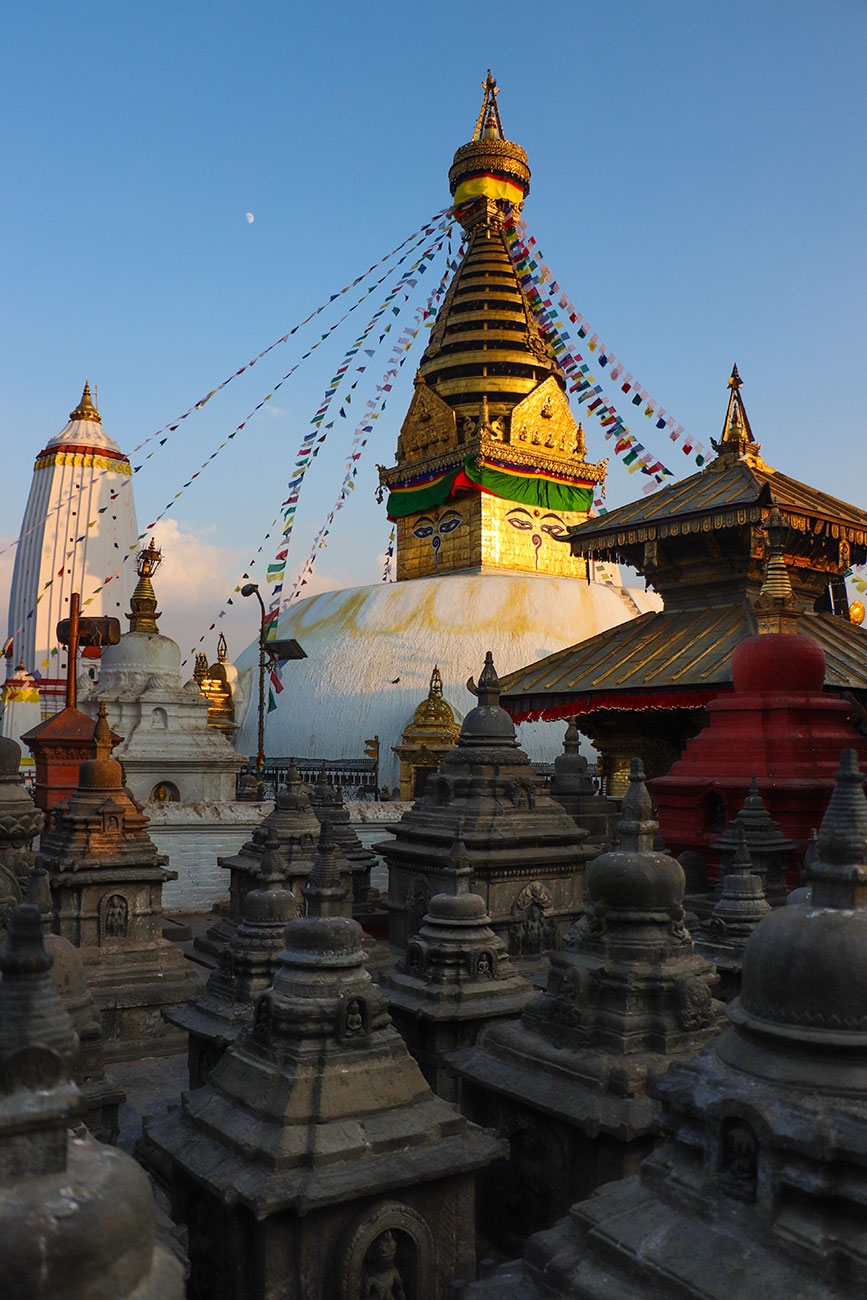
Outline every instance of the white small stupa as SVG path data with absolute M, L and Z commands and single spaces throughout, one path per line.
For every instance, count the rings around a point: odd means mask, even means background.
M 21 736 L 42 721 L 39 687 L 38 681 L 27 671 L 22 659 L 12 670 L 11 645 L 7 645 L 7 672 L 6 679 L 0 691 L 0 736 L 15 741 L 21 749 L 20 769 L 23 774 L 35 776 L 35 761 L 27 746 L 21 743 Z
M 129 460 L 104 430 L 87 383 L 80 402 L 70 415 L 69 423 L 38 454 L 16 554 L 11 587 L 8 629 L 14 664 L 23 661 L 28 671 L 38 677 L 42 711 L 53 714 L 63 707 L 65 696 L 66 652 L 56 639 L 56 623 L 69 615 L 69 596 L 74 590 L 82 594 L 82 614 L 89 616 L 120 616 L 127 605 L 134 581 L 133 564 L 124 561 L 137 546 L 138 534 Z
M 112 755 L 123 763 L 127 787 L 141 801 L 196 803 L 204 801 L 234 801 L 236 773 L 245 763 L 220 728 L 208 722 L 209 703 L 194 679 L 183 684 L 180 669 L 181 653 L 177 643 L 157 631 L 157 602 L 151 580 L 161 561 L 161 553 L 152 542 L 137 555 L 138 582 L 130 600 L 130 630 L 121 637 L 119 643 L 103 650 L 99 680 L 80 701 L 80 708 L 96 718 L 100 701 L 105 701 L 110 727 L 123 737 Z

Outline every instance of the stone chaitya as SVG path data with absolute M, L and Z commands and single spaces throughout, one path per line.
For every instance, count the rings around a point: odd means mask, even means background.
M 812 901 L 775 909 L 754 932 L 744 953 L 742 994 L 728 1009 L 732 1025 L 709 1051 L 673 1067 L 657 1087 L 667 1141 L 642 1164 L 640 1176 L 612 1183 L 572 1209 L 553 1230 L 529 1239 L 521 1265 L 468 1290 L 470 1295 L 511 1297 L 546 1298 L 657 1300 L 661 1295 L 706 1300 L 758 1300 L 785 1295 L 804 1300 L 861 1300 L 864 1294 L 867 1182 L 867 806 L 855 751 L 844 751 L 833 794 L 819 833 L 817 858 L 808 869 Z
M 472 872 L 462 844 L 457 841 L 452 852 L 457 892 L 433 896 L 420 930 L 411 938 L 397 967 L 382 976 L 381 986 L 387 1000 L 390 1014 L 435 1093 L 455 1102 L 459 1100 L 458 1080 L 445 1061 L 451 1051 L 475 1045 L 486 1026 L 519 1016 L 533 992 L 532 986 L 517 974 L 502 940 L 492 930 L 482 897 L 469 892 L 468 882 Z
M 545 790 L 542 780 L 518 745 L 512 720 L 499 706 L 500 683 L 489 651 L 478 684 L 468 683 L 479 702 L 464 718 L 457 746 L 447 754 L 436 776 L 428 778 L 423 795 L 392 829 L 395 840 L 376 846 L 389 865 L 389 936 L 391 944 L 403 948 L 422 923 L 432 896 L 457 891 L 451 851 L 456 838 L 463 842 L 472 870 L 470 889 L 482 897 L 493 928 L 514 957 L 535 959 L 558 946 L 561 935 L 583 910 L 583 869 L 592 852 L 587 834 Z
M 70 1128 L 77 1120 L 81 1099 L 71 1076 L 77 1047 L 75 1034 L 50 975 L 52 956 L 43 943 L 40 913 L 32 904 L 21 904 L 12 913 L 8 939 L 0 950 L 0 1273 L 0 1290 L 5 1300 L 179 1300 L 185 1295 L 182 1264 L 155 1240 L 155 1201 L 146 1175 L 130 1157 Z
M 648 1092 L 676 1061 L 696 1052 L 718 1033 L 724 1008 L 711 995 L 717 978 L 712 964 L 694 951 L 681 908 L 685 875 L 676 860 L 653 849 L 656 826 L 640 760 L 635 759 L 618 829 L 620 847 L 595 859 L 587 871 L 588 909 L 551 961 L 546 991 L 529 1005 L 520 1021 L 489 1028 L 479 1046 L 454 1053 L 450 1061 L 463 1081 L 463 1109 L 470 1118 L 487 1117 L 512 1143 L 508 1176 L 499 1171 L 483 1183 L 481 1228 L 505 1249 L 518 1249 L 527 1232 L 552 1224 L 578 1195 L 586 1195 L 600 1184 L 634 1171 L 655 1144 L 658 1106 Z
M 721 894 L 710 916 L 694 936 L 696 949 L 714 963 L 720 976 L 719 993 L 722 1000 L 729 1001 L 740 992 L 741 972 L 744 951 L 747 941 L 759 923 L 771 909 L 764 892 L 761 877 L 754 872 L 743 824 L 738 828 L 738 842 L 734 860 L 722 879 Z
M 597 791 L 589 771 L 588 761 L 580 752 L 580 735 L 574 719 L 570 717 L 563 741 L 563 752 L 554 759 L 554 770 L 549 787 L 552 797 L 563 806 L 579 826 L 587 830 L 592 842 L 606 847 L 610 840 L 615 807 L 608 799 Z
M 352 905 L 354 914 L 360 919 L 366 906 L 373 901 L 370 879 L 371 873 L 377 862 L 376 854 L 363 846 L 350 820 L 350 814 L 344 803 L 342 787 L 329 784 L 323 764 L 315 784 L 309 788 L 310 801 L 314 812 L 320 823 L 328 822 L 332 825 L 336 843 L 351 873 L 352 885 Z
M 218 858 L 219 866 L 230 872 L 228 912 L 220 917 L 196 943 L 196 947 L 207 957 L 217 961 L 225 944 L 229 942 L 242 918 L 247 892 L 263 887 L 262 866 L 267 844 L 271 843 L 269 871 L 278 868 L 282 882 L 295 895 L 299 909 L 303 906 L 301 890 L 313 865 L 319 833 L 319 822 L 304 787 L 293 758 L 290 764 L 286 784 L 277 791 L 274 806 L 236 855 Z
M 742 832 L 753 873 L 759 877 L 770 904 L 776 906 L 783 904 L 788 892 L 787 879 L 797 855 L 798 846 L 784 835 L 778 823 L 770 815 L 759 791 L 756 777 L 753 776 L 744 805 L 722 834 L 711 846 L 718 858 L 720 879 L 715 892 L 717 899 L 721 895 L 725 875 L 734 870 Z
M 229 940 L 221 950 L 217 967 L 211 973 L 206 987 L 185 1005 L 165 1011 L 165 1019 L 188 1032 L 188 1067 L 190 1088 L 201 1086 L 228 1046 L 252 1021 L 257 996 L 270 986 L 277 968 L 287 921 L 298 914 L 299 899 L 284 883 L 282 856 L 277 834 L 270 830 L 260 862 L 258 886 L 245 894 L 243 918 Z
M 474 1277 L 474 1172 L 502 1154 L 502 1142 L 466 1121 L 453 1106 L 433 1095 L 390 1021 L 383 997 L 365 970 L 361 928 L 346 912 L 349 897 L 336 854 L 321 855 L 306 890 L 307 916 L 290 919 L 273 986 L 257 998 L 253 1026 L 236 1037 L 202 1087 L 182 1095 L 180 1106 L 144 1124 L 153 1163 L 171 1183 L 174 1215 L 189 1226 L 190 1300 L 368 1300 L 372 1297 L 444 1297 L 452 1280 Z
M 0 933 L 5 932 L 13 907 L 24 899 L 33 862 L 32 842 L 41 831 L 44 821 L 44 813 L 34 805 L 22 782 L 19 774 L 21 754 L 20 746 L 11 739 L 0 736 Z
M 103 704 L 93 737 L 93 758 L 81 763 L 78 789 L 54 809 L 51 828 L 44 834 L 35 862 L 47 871 L 54 911 L 53 929 L 80 950 L 86 979 L 99 1012 L 107 1061 L 121 1060 L 181 1049 L 182 1041 L 178 1031 L 164 1023 L 161 1009 L 184 1002 L 198 985 L 195 968 L 184 959 L 179 949 L 162 937 L 162 885 L 171 877 L 148 834 L 142 808 L 125 792 L 121 765 L 110 757 L 111 741 Z

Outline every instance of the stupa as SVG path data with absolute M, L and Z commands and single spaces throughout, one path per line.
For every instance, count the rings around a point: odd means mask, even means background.
M 752 872 L 759 877 L 763 891 L 774 906 L 784 902 L 790 887 L 787 882 L 797 869 L 798 846 L 785 836 L 766 808 L 754 774 L 742 808 L 710 847 L 718 862 L 720 878 L 716 891 L 717 898 L 722 894 L 722 883 L 729 872 L 737 869 L 737 857 L 742 836 L 750 860 Z
M 660 605 L 655 595 L 586 579 L 586 565 L 558 541 L 570 525 L 586 518 L 594 493 L 604 488 L 606 463 L 589 460 L 583 433 L 569 410 L 566 379 L 551 344 L 543 338 L 508 254 L 502 227 L 507 208 L 520 210 L 530 188 L 530 172 L 524 148 L 505 138 L 493 78 L 487 77 L 482 108 L 471 140 L 456 151 L 448 182 L 467 242 L 421 359 L 414 393 L 398 436 L 394 463 L 380 472 L 389 515 L 396 521 L 396 582 L 318 594 L 293 604 L 279 619 L 277 637 L 298 639 L 308 655 L 287 675 L 277 709 L 266 718 L 266 752 L 336 759 L 362 756 L 367 737 L 380 736 L 380 785 L 399 786 L 398 748 L 403 728 L 428 688 L 431 664 L 438 663 L 445 699 L 460 701 L 468 667 L 492 648 L 501 671 L 511 671 L 532 658 L 609 629 Z M 549 728 L 523 728 L 520 740 L 533 761 L 551 761 L 557 742 Z M 243 753 L 256 751 L 257 709 L 249 700 L 236 742 Z M 258 642 L 238 657 L 239 669 L 250 669 L 258 662 Z
M 178 1260 L 156 1241 L 154 1197 L 146 1175 L 129 1156 L 70 1129 L 79 1114 L 80 1096 L 71 1076 L 77 1038 L 50 976 L 52 957 L 43 944 L 39 910 L 25 903 L 13 912 L 8 939 L 0 950 L 0 1272 L 4 1300 L 182 1300 L 185 1294 L 183 1270 Z
M 121 764 L 112 758 L 110 733 L 102 704 L 93 740 L 93 758 L 81 763 L 78 789 L 54 810 L 51 827 L 42 838 L 35 862 L 48 872 L 54 910 L 54 930 L 80 950 L 87 982 L 94 996 L 103 1029 L 106 1060 L 115 1061 L 180 1050 L 184 1040 L 162 1020 L 160 1009 L 186 1001 L 198 984 L 196 973 L 177 947 L 162 937 L 162 885 L 172 876 L 147 833 L 147 819 L 124 789 Z
M 16 669 L 11 669 L 11 642 L 7 662 L 7 677 L 0 691 L 0 737 L 19 742 L 23 734 L 41 722 L 41 707 L 38 682 L 26 668 L 21 658 Z M 21 769 L 24 775 L 35 776 L 35 763 L 27 749 L 21 751 Z
M 695 949 L 714 963 L 720 976 L 719 995 L 726 1003 L 740 992 L 743 955 L 746 944 L 756 927 L 771 910 L 764 891 L 761 877 L 754 873 L 745 832 L 742 824 L 738 829 L 737 848 L 732 865 L 722 878 L 720 896 L 710 915 L 695 935 Z
M 126 783 L 135 798 L 163 802 L 234 801 L 236 775 L 245 762 L 220 729 L 209 725 L 209 705 L 194 679 L 183 684 L 180 669 L 181 654 L 176 642 L 159 633 L 157 602 L 152 581 L 163 557 L 152 541 L 136 555 L 138 582 L 130 599 L 129 628 L 116 645 L 103 649 L 98 683 L 85 688 L 80 701 L 82 710 L 96 718 L 101 703 L 105 703 L 110 724 L 124 737 L 116 749 L 116 758 L 123 763 Z
M 809 870 L 813 901 L 776 909 L 757 927 L 744 952 L 742 995 L 728 1008 L 732 1025 L 712 1047 L 691 1060 L 674 1065 L 657 1087 L 667 1141 L 643 1163 L 639 1176 L 608 1184 L 579 1204 L 554 1229 L 529 1239 L 522 1263 L 464 1293 L 473 1297 L 555 1298 L 655 1300 L 663 1294 L 698 1300 L 753 1300 L 789 1295 L 804 1300 L 860 1300 L 864 1289 L 864 1204 L 867 1199 L 867 960 L 867 802 L 854 751 L 844 753 L 818 841 L 818 857 Z
M 202 1087 L 183 1094 L 181 1106 L 144 1124 L 154 1164 L 170 1170 L 175 1215 L 188 1224 L 191 1267 L 189 1300 L 260 1300 L 279 1295 L 285 1300 L 362 1300 L 376 1296 L 444 1297 L 452 1281 L 475 1276 L 473 1174 L 500 1154 L 503 1145 L 432 1094 L 388 1017 L 383 998 L 364 967 L 361 926 L 345 914 L 349 896 L 335 855 L 309 877 L 306 917 L 289 920 L 274 984 L 257 998 L 253 1027 L 235 1038 Z
M 482 1186 L 480 1227 L 504 1250 L 519 1250 L 526 1233 L 552 1224 L 574 1200 L 606 1182 L 634 1172 L 655 1144 L 659 1107 L 651 1096 L 655 1083 L 679 1061 L 696 1053 L 719 1032 L 724 1007 L 711 996 L 717 977 L 712 963 L 696 953 L 683 919 L 684 874 L 677 861 L 654 849 L 655 822 L 640 760 L 635 759 L 617 830 L 619 847 L 594 859 L 587 872 L 588 907 L 561 950 L 552 954 L 546 991 L 529 1004 L 521 1020 L 489 1028 L 478 1046 L 455 1052 L 449 1062 L 463 1081 L 463 1112 L 477 1121 L 482 1115 L 510 1140 L 509 1172 L 492 1171 Z
M 34 804 L 23 785 L 19 772 L 21 749 L 14 740 L 0 736 L 0 935 L 6 931 L 13 907 L 24 899 L 33 862 L 32 843 L 43 827 L 44 815 Z
M 392 747 L 400 762 L 400 801 L 408 801 L 421 796 L 428 776 L 436 771 L 445 755 L 457 740 L 461 728 L 454 709 L 443 697 L 442 677 L 435 664 L 431 677 L 428 695 L 417 707 L 403 731 L 399 745 Z
M 434 895 L 419 932 L 409 940 L 406 951 L 395 967 L 381 976 L 381 987 L 387 999 L 390 1014 L 431 1087 L 438 1095 L 460 1102 L 459 1080 L 448 1064 L 448 1056 L 456 1049 L 474 1046 L 489 1026 L 520 1015 L 533 992 L 532 986 L 517 974 L 503 941 L 492 930 L 482 897 L 469 892 L 470 865 L 461 842 L 452 847 L 457 893 Z
M 708 725 L 686 745 L 683 753 L 667 774 L 650 783 L 665 841 L 676 856 L 686 850 L 704 854 L 711 866 L 731 855 L 733 844 L 718 838 L 725 823 L 737 814 L 745 826 L 753 866 L 763 875 L 767 859 L 769 902 L 782 902 L 787 888 L 781 867 L 788 863 L 790 888 L 796 883 L 796 862 L 805 852 L 809 830 L 819 824 L 832 790 L 836 765 L 842 748 L 853 747 L 867 760 L 867 742 L 850 721 L 852 702 L 824 689 L 828 657 L 819 641 L 803 629 L 816 630 L 822 620 L 801 612 L 784 558 L 786 528 L 779 510 L 771 509 L 767 523 L 768 557 L 764 582 L 753 604 L 757 633 L 738 642 L 730 656 L 733 689 L 707 704 Z M 762 796 L 763 809 L 752 806 L 756 793 Z M 866 635 L 850 623 L 855 637 Z M 786 846 L 779 833 L 794 842 Z
M 867 561 L 867 513 L 797 481 L 765 463 L 751 429 L 741 394 L 742 382 L 735 365 L 729 383 L 729 402 L 715 458 L 700 472 L 570 529 L 569 539 L 574 557 L 628 563 L 664 598 L 664 611 L 648 613 L 608 633 L 594 635 L 547 657 L 536 656 L 504 681 L 504 704 L 516 720 L 577 717 L 579 727 L 596 745 L 605 786 L 615 795 L 623 794 L 631 755 L 640 753 L 651 778 L 667 773 L 689 739 L 708 723 L 707 705 L 732 691 L 735 647 L 755 633 L 757 617 L 752 608 L 765 576 L 765 523 L 775 507 L 787 526 L 781 550 L 801 613 L 797 633 L 818 642 L 824 654 L 824 688 L 831 701 L 852 697 L 867 706 L 867 635 L 850 620 L 844 575 L 851 565 Z M 796 837 L 783 818 L 783 831 Z M 745 786 L 736 798 L 742 804 Z
M 124 562 L 137 545 L 138 534 L 129 459 L 105 431 L 87 382 L 80 402 L 70 414 L 69 423 L 38 453 L 16 553 L 11 587 L 8 631 L 16 664 L 21 658 L 32 672 L 38 672 L 42 712 L 54 713 L 64 706 L 67 654 L 56 635 L 57 622 L 69 616 L 71 592 L 81 592 L 89 616 L 119 616 L 128 601 L 134 579 L 131 565 Z M 98 659 L 98 647 L 88 652 Z
M 606 847 L 610 839 L 612 823 L 615 815 L 615 806 L 598 791 L 589 772 L 588 760 L 580 751 L 580 735 L 573 717 L 568 722 L 563 742 L 563 751 L 554 761 L 554 770 L 548 787 L 553 798 L 567 810 L 579 826 L 587 830 L 592 842 Z
M 545 790 L 543 782 L 516 741 L 514 725 L 499 705 L 500 682 L 489 650 L 477 685 L 468 683 L 479 703 L 465 716 L 456 746 L 448 752 L 436 776 L 427 780 L 424 793 L 391 830 L 395 840 L 376 846 L 388 865 L 389 940 L 401 949 L 421 926 L 431 898 L 440 893 L 457 893 L 460 876 L 451 855 L 456 839 L 463 843 L 472 872 L 468 887 L 482 897 L 492 927 L 513 956 L 537 961 L 543 953 L 557 947 L 561 936 L 583 910 L 583 872 L 591 853 L 587 834 Z
M 349 811 L 344 802 L 342 787 L 328 783 L 326 771 L 323 765 L 316 782 L 309 790 L 310 803 L 319 824 L 329 823 L 332 827 L 337 845 L 351 874 L 353 911 L 360 921 L 363 912 L 372 901 L 371 888 L 371 873 L 377 862 L 376 853 L 364 847 L 351 822 Z
M 252 1021 L 256 998 L 271 985 L 283 947 L 284 932 L 287 921 L 298 914 L 299 898 L 285 886 L 282 858 L 276 833 L 272 830 L 268 835 L 254 888 L 245 892 L 241 922 L 220 951 L 218 964 L 208 978 L 207 986 L 183 1006 L 167 1009 L 165 1015 L 166 1021 L 188 1032 L 188 1071 L 190 1088 L 200 1088 L 227 1048 Z

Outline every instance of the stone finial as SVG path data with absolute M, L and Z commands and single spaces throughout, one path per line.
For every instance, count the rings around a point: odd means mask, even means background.
M 501 684 L 494 665 L 492 651 L 487 651 L 484 666 L 477 686 L 471 677 L 467 683 L 467 688 L 473 695 L 477 697 L 481 705 L 498 706 L 501 689 Z
M 452 846 L 449 866 L 454 878 L 454 894 L 469 894 L 473 871 L 471 863 L 462 835 L 458 835 Z
M 263 888 L 268 889 L 283 883 L 285 876 L 285 864 L 279 838 L 274 830 L 269 828 L 266 834 L 258 875 Z
M 645 775 L 642 759 L 633 756 L 629 778 L 629 788 L 621 806 L 621 818 L 617 825 L 620 848 L 623 852 L 646 853 L 653 853 L 655 836 L 658 829 L 658 823 L 653 817 L 653 806 L 645 781 Z
M 336 842 L 333 825 L 325 820 L 321 825 L 317 855 L 306 886 L 302 890 L 307 903 L 307 916 L 319 918 L 348 915 L 350 909 L 348 905 L 349 892 L 342 878 L 346 866 Z
M 111 758 L 112 744 L 111 732 L 108 722 L 105 701 L 100 701 L 98 718 L 95 727 L 93 737 L 94 748 L 93 755 L 95 759 L 104 761 Z
M 471 676 L 467 682 L 467 689 L 478 699 L 478 705 L 465 716 L 458 742 L 458 747 L 493 745 L 498 746 L 506 745 L 517 747 L 514 725 L 508 713 L 500 707 L 499 702 L 502 687 L 493 662 L 492 652 L 488 651 L 477 685 Z
M 856 750 L 848 749 L 842 752 L 840 767 L 836 774 L 835 786 L 819 831 L 816 847 L 816 857 L 807 869 L 807 881 L 812 884 L 812 906 L 847 909 L 867 907 L 867 799 L 863 789 L 864 775 L 859 771 Z

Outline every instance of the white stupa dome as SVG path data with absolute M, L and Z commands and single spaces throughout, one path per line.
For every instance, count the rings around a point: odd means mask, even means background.
M 380 739 L 380 781 L 394 787 L 398 783 L 399 761 L 392 751 L 419 702 L 427 695 L 433 665 L 439 665 L 445 698 L 460 716 L 475 704 L 465 685 L 469 676 L 477 677 L 489 649 L 501 675 L 660 606 L 653 593 L 567 577 L 499 572 L 443 575 L 329 592 L 309 597 L 291 608 L 278 625 L 278 638 L 296 638 L 308 657 L 285 664 L 276 710 L 266 716 L 265 749 L 266 758 L 350 759 L 364 757 L 364 741 L 377 734 Z M 255 672 L 259 645 L 255 641 L 238 658 L 238 668 L 255 670 L 235 746 L 248 755 L 256 753 L 258 706 Z M 518 738 L 533 761 L 550 761 L 560 752 L 563 726 L 545 722 L 520 724 Z

